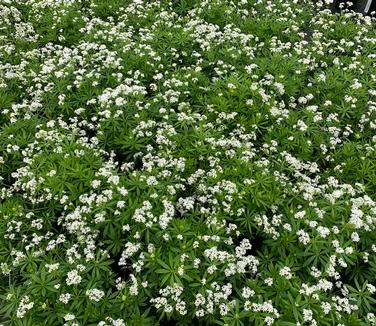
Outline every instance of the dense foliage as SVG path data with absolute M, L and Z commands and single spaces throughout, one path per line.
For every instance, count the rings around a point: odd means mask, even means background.
M 267 0 L 0 0 L 0 314 L 3 325 L 168 325 L 375 325 L 376 231 L 376 20 L 347 10 L 333 14 L 326 8 L 329 1 Z

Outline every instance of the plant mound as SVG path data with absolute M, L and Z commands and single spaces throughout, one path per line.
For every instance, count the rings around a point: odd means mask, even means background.
M 173 0 L 0 0 L 0 319 L 3 325 L 98 325 L 102 326 L 159 325 L 313 325 L 375 325 L 376 231 L 376 38 L 375 19 L 346 10 L 333 14 L 325 3 L 290 0 Z

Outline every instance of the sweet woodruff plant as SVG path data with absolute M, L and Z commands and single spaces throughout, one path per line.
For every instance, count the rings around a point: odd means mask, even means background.
M 0 0 L 0 324 L 21 326 L 60 325 L 88 326 L 198 325 L 363 326 L 375 324 L 376 231 L 376 31 L 373 13 L 365 16 L 345 8 L 336 14 L 329 10 L 330 1 L 264 0 L 151 0 Z

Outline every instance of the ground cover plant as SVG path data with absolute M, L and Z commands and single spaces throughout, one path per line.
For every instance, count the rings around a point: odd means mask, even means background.
M 346 10 L 333 14 L 326 3 L 291 0 L 152 0 L 0 0 L 0 322 L 4 325 L 237 325 L 360 325 L 375 325 L 376 226 L 376 40 L 375 19 Z

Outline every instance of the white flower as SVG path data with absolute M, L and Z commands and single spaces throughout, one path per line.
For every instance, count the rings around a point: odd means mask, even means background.
M 65 321 L 70 321 L 75 319 L 76 318 L 75 315 L 69 313 L 65 315 L 64 318 Z
M 54 271 L 58 270 L 58 269 L 60 265 L 59 263 L 54 263 L 56 264 L 46 264 L 45 266 L 48 270 L 49 274 L 50 273 Z
M 98 188 L 101 184 L 101 181 L 99 180 L 93 180 L 91 183 L 91 184 L 94 189 Z
M 34 304 L 34 302 L 30 301 L 29 295 L 28 297 L 27 295 L 22 298 L 18 307 L 16 313 L 17 318 L 23 318 L 27 312 L 29 310 L 33 308 Z
M 273 279 L 269 277 L 270 278 L 266 278 L 264 281 L 264 283 L 268 285 L 268 286 L 272 286 L 273 284 Z
M 290 279 L 292 278 L 291 269 L 288 267 L 287 266 L 283 267 L 279 272 L 279 275 L 285 277 L 286 279 Z
M 374 285 L 370 284 L 366 284 L 367 290 L 372 294 L 376 292 L 376 287 Z
M 264 318 L 265 325 L 269 326 L 273 324 L 274 322 L 274 318 L 273 318 L 269 316 L 268 316 Z
M 242 296 L 246 299 L 247 299 L 255 294 L 255 292 L 248 287 L 244 287 L 242 291 Z
M 113 175 L 108 178 L 108 182 L 113 184 L 116 185 L 118 184 L 120 179 L 119 176 Z
M 351 235 L 351 240 L 355 242 L 359 242 L 360 240 L 360 238 L 357 232 L 353 232 Z
M 296 233 L 299 237 L 299 242 L 304 243 L 302 244 L 307 245 L 310 241 L 310 237 L 308 233 L 303 230 L 300 230 Z
M 97 302 L 98 302 L 102 299 L 105 294 L 104 291 L 94 288 L 86 291 L 86 295 L 88 296 L 90 300 Z
M 67 285 L 75 285 L 80 283 L 82 279 L 83 278 L 79 275 L 77 270 L 75 269 L 69 272 L 68 272 L 66 281 Z
M 303 309 L 303 317 L 304 321 L 311 321 L 313 316 L 313 314 L 312 310 L 308 309 Z
M 61 294 L 59 297 L 59 301 L 64 302 L 62 303 L 67 304 L 71 298 L 71 295 L 68 293 L 63 293 L 65 294 Z

